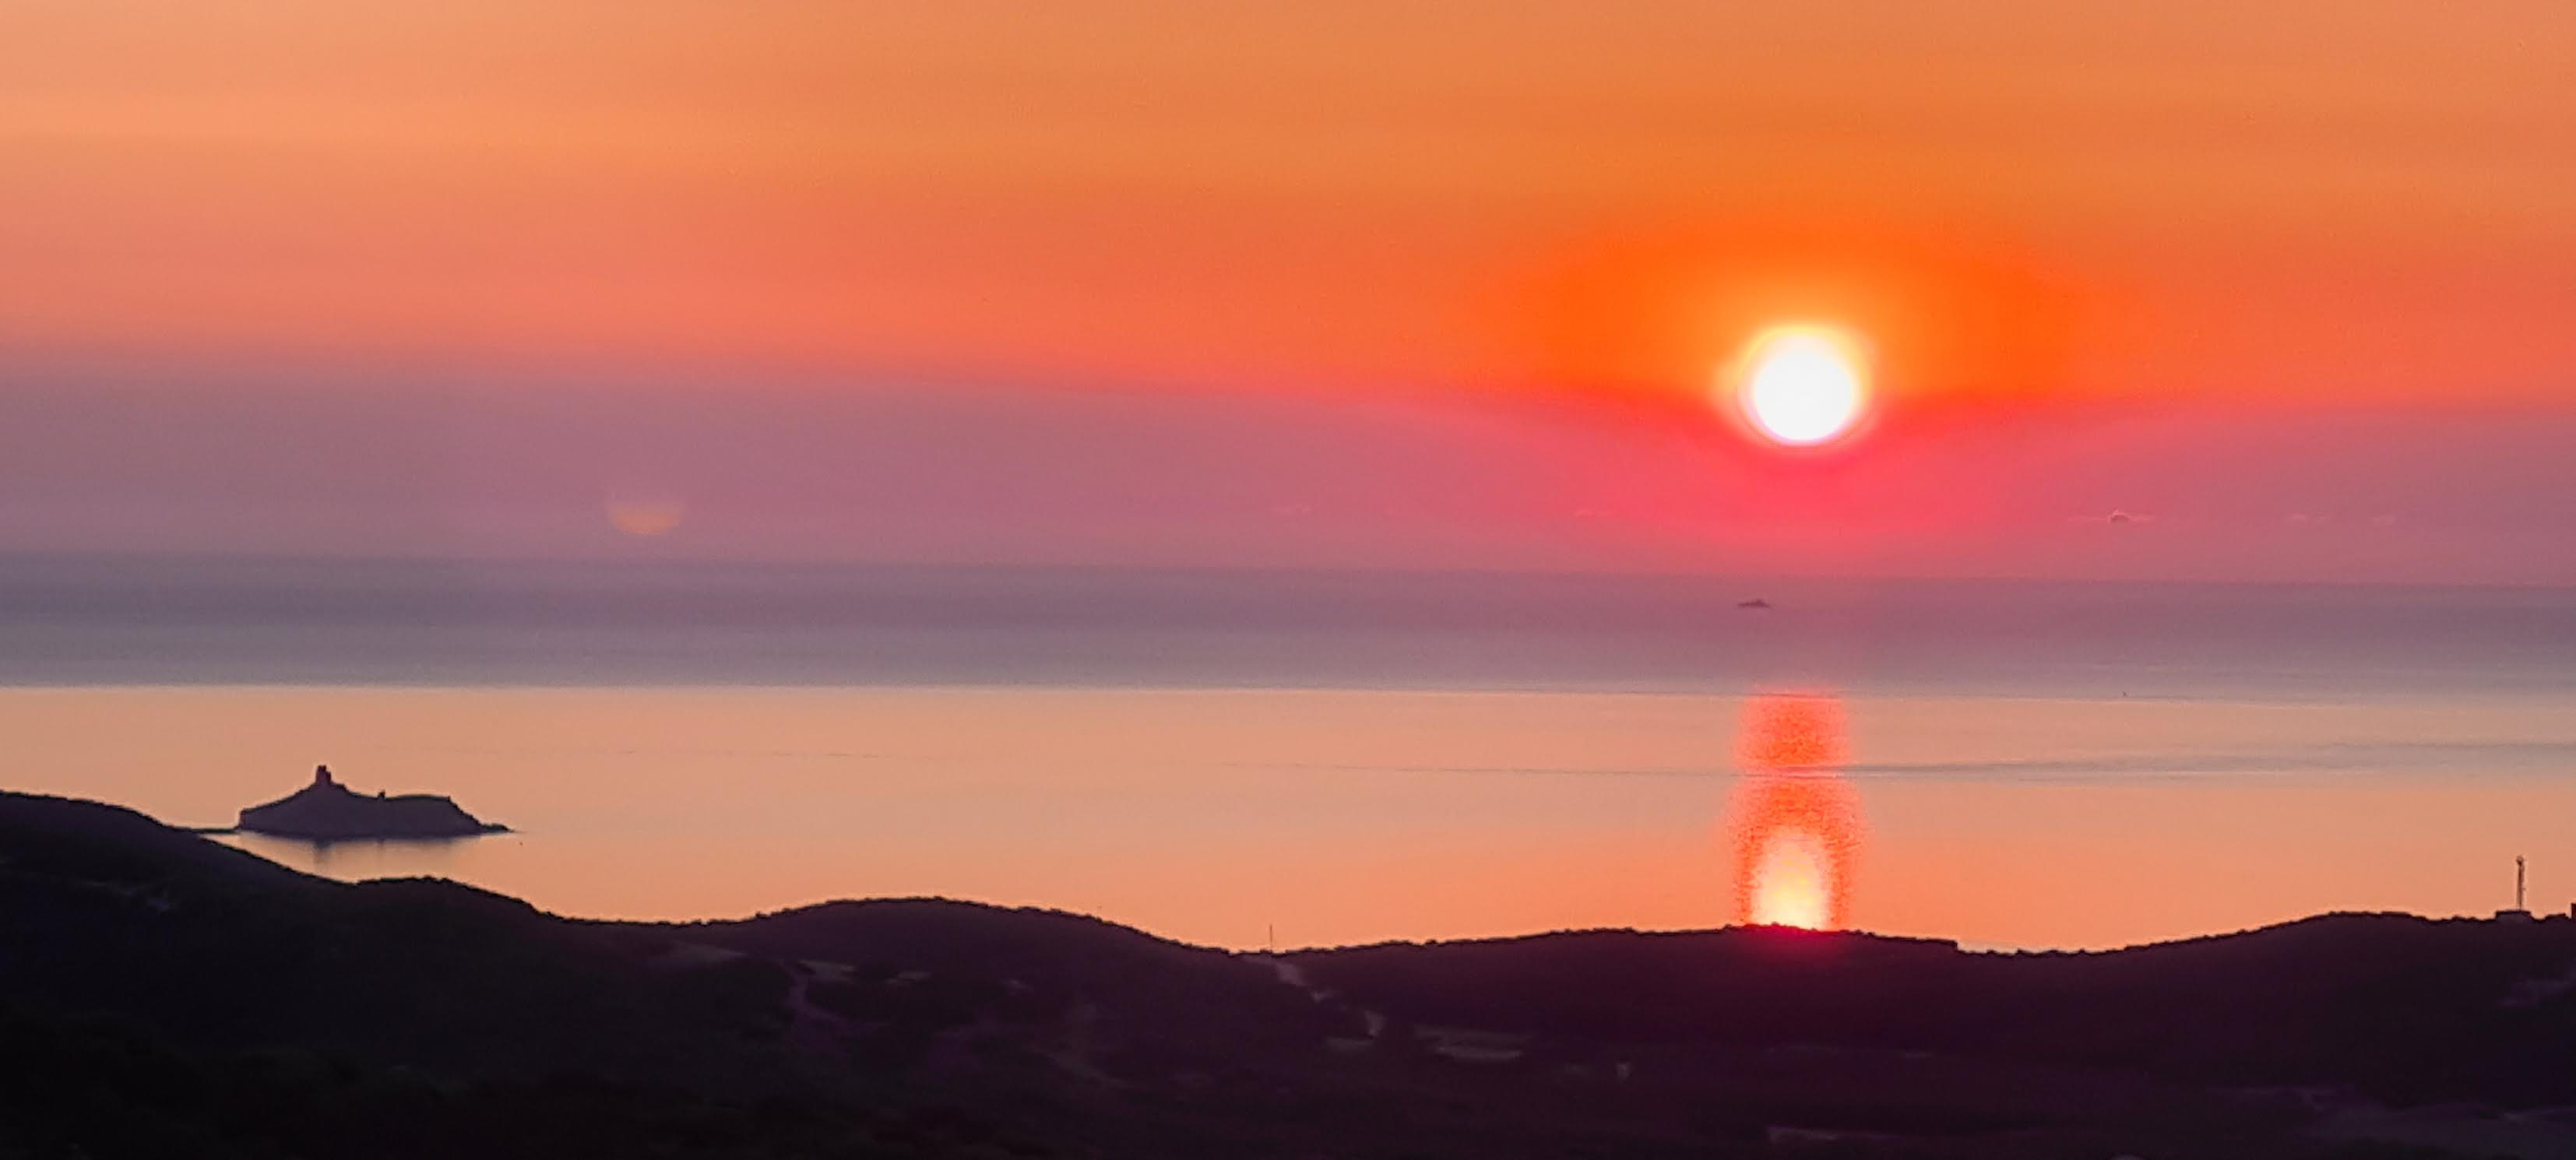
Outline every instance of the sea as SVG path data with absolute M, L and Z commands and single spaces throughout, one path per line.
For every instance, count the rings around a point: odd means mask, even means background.
M 2339 909 L 2485 915 L 2518 902 L 2550 912 L 2576 894 L 2576 595 L 2563 589 L 1003 566 L 0 556 L 0 788 L 110 800 L 179 826 L 215 826 L 304 784 L 319 763 L 362 792 L 439 792 L 511 833 L 459 841 L 313 844 L 228 834 L 218 840 L 332 878 L 440 875 L 584 918 L 734 917 L 838 898 L 936 896 L 1084 912 L 1192 943 L 1247 949 L 1500 936 L 1579 928 L 1687 929 L 1743 921 L 1746 788 L 1764 777 L 1829 778 L 1853 815 L 1832 865 L 1838 925 L 2005 949 L 2097 948 L 2218 933 Z M 1833 734 L 1785 766 L 1759 724 L 1786 702 Z

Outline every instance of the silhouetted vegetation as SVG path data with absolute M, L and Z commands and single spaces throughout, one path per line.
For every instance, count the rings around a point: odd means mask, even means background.
M 1300 953 L 1278 961 L 1184 946 L 1084 916 L 926 900 L 837 903 L 726 923 L 649 924 L 570 921 L 453 882 L 323 882 L 97 803 L 0 796 L 0 1157 L 1079 1157 L 1656 1157 L 1797 1154 L 1985 1158 L 2065 1156 L 2372 1157 L 2546 1151 L 2567 1133 L 2546 1109 L 2506 1118 L 2481 1109 L 2575 1103 L 2576 922 L 2433 922 L 2395 916 L 2336 916 L 2238 935 L 2097 955 L 1971 955 L 1939 943 L 1762 929 L 1659 935 L 1615 931 Z

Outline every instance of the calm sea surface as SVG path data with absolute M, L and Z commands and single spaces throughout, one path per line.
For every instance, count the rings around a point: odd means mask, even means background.
M 2238 928 L 2332 908 L 2483 912 L 2511 903 L 2515 855 L 2529 857 L 2534 908 L 2564 908 L 2576 884 L 2576 592 L 2521 590 L 945 569 L 0 559 L 0 786 L 115 800 L 178 824 L 208 825 L 297 787 L 324 761 L 359 788 L 442 792 L 518 833 L 457 843 L 309 845 L 239 838 L 262 855 L 339 877 L 439 873 L 581 916 L 729 916 L 837 897 L 931 894 L 1082 910 L 1192 941 L 1241 946 L 1467 936 L 1589 926 L 1691 927 L 1736 918 L 1736 804 L 1765 740 L 1745 735 L 1755 698 L 1796 693 L 1834 710 L 1830 769 L 1858 802 L 1845 918 L 1859 928 L 2021 946 L 2096 946 Z

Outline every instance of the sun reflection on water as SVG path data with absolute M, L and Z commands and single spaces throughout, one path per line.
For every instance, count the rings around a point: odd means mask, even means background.
M 1847 759 L 1842 705 L 1831 695 L 1772 695 L 1757 696 L 1748 703 L 1739 743 L 1743 770 L 1730 805 L 1728 826 L 1734 850 L 1735 916 L 1742 923 L 1834 930 L 1846 925 L 1857 855 L 1864 834 L 1857 792 L 1835 769 Z

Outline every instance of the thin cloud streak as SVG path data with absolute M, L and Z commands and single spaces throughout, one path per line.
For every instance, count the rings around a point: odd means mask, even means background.
M 1764 776 L 1833 776 L 1862 779 L 1996 781 L 2019 783 L 2080 783 L 2153 781 L 2315 773 L 2385 773 L 2497 771 L 2538 772 L 2576 762 L 2576 739 L 2567 740 L 2445 743 L 2342 743 L 2266 752 L 2185 754 L 2073 759 L 2011 759 L 1944 762 L 1862 762 L 1815 770 L 1767 769 Z M 1744 775 L 1732 766 L 1676 768 L 1589 768 L 1569 766 L 1472 766 L 1230 762 L 1229 768 L 1367 773 L 1620 778 L 1726 779 Z

